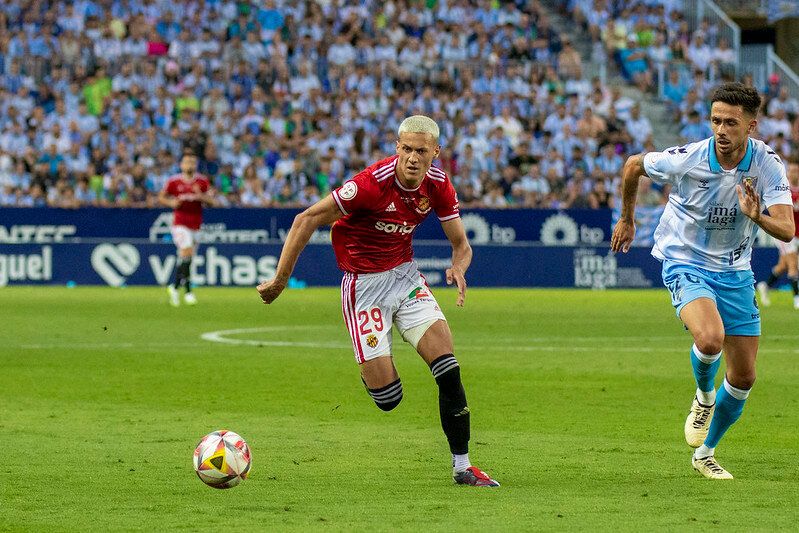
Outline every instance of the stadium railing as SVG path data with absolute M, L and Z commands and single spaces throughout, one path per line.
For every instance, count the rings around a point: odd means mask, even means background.
M 768 5 L 768 0 L 761 0 L 757 1 L 749 0 L 717 0 L 717 4 L 723 8 L 725 12 L 730 13 L 753 16 L 754 15 L 762 16 L 767 13 Z
M 778 74 L 781 85 L 787 87 L 791 96 L 799 99 L 799 75 L 784 62 L 776 53 L 772 45 L 768 44 L 758 44 L 756 45 L 746 45 L 741 48 L 740 67 L 741 74 L 750 74 L 756 87 L 761 89 L 767 86 L 769 77 L 773 74 Z
M 718 30 L 717 38 L 725 38 L 729 42 L 731 47 L 735 52 L 735 56 L 740 59 L 741 33 L 740 27 L 714 2 L 710 0 L 699 0 L 695 3 L 691 2 L 686 2 L 686 15 L 692 30 L 699 29 L 702 19 L 707 19 L 711 25 L 715 25 Z M 709 42 L 710 46 L 715 46 L 717 42 Z M 738 67 L 736 67 L 736 78 L 739 74 Z M 704 37 L 709 40 L 707 36 Z

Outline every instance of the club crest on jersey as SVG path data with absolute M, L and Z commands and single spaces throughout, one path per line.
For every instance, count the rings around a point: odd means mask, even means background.
M 420 214 L 425 214 L 430 211 L 430 203 L 429 198 L 425 197 L 421 197 L 418 201 L 415 207 L 416 212 Z
M 351 200 L 356 196 L 357 192 L 357 186 L 355 182 L 351 181 L 348 181 L 339 189 L 338 193 L 339 197 L 344 200 Z
M 373 334 L 371 334 L 367 336 L 366 340 L 366 344 L 371 348 L 376 348 L 378 344 L 378 340 L 376 336 Z
M 742 179 L 742 183 L 744 183 L 754 188 L 757 184 L 758 178 L 757 176 L 744 176 Z
M 424 288 L 420 287 L 417 287 L 411 291 L 408 296 L 409 300 L 425 298 L 430 296 L 428 292 Z

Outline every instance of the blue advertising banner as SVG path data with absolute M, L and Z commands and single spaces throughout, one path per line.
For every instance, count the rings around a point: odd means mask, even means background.
M 95 242 L 99 240 L 125 239 L 157 243 L 170 241 L 171 211 L 152 209 L 119 209 L 85 208 L 74 210 L 46 208 L 1 208 L 0 213 L 0 243 L 17 243 Z M 570 210 L 566 211 L 531 209 L 498 210 L 477 209 L 462 211 L 462 221 L 472 244 L 511 244 L 521 242 L 563 246 L 596 245 L 609 240 L 611 225 L 611 210 Z M 200 241 L 207 244 L 226 243 L 246 244 L 283 242 L 299 209 L 231 209 L 205 209 Z M 432 216 L 417 228 L 415 234 L 415 240 L 443 240 L 445 237 L 436 218 Z M 316 243 L 329 242 L 329 228 L 321 228 L 310 241 Z
M 474 261 L 466 276 L 471 287 L 574 287 L 600 289 L 619 287 L 660 287 L 660 263 L 650 256 L 648 249 L 637 247 L 624 254 L 612 254 L 607 245 L 590 247 L 527 245 L 474 245 Z M 63 284 L 124 286 L 129 285 L 164 285 L 172 279 L 176 261 L 174 246 L 164 243 L 141 243 L 110 240 L 96 243 L 0 244 L 0 287 L 15 284 Z M 199 286 L 252 286 L 273 276 L 281 248 L 280 244 L 222 244 L 203 245 L 192 264 L 192 280 Z M 336 265 L 330 244 L 310 244 L 302 254 L 293 275 L 291 286 L 339 286 L 342 276 Z M 450 265 L 451 249 L 449 245 L 417 244 L 415 248 L 417 263 L 431 285 L 443 285 L 443 271 Z M 764 279 L 777 259 L 777 249 L 772 247 L 756 250 L 752 264 L 757 278 Z

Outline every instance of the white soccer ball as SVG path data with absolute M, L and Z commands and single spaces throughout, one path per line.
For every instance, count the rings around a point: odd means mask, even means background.
M 226 430 L 218 430 L 204 436 L 197 446 L 194 452 L 194 468 L 199 478 L 207 485 L 215 488 L 224 489 L 234 487 L 247 477 L 251 467 L 251 455 L 248 445 L 241 436 L 234 432 Z

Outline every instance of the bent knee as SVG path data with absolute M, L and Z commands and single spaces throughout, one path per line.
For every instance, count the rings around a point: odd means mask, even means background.
M 694 338 L 697 349 L 702 353 L 708 355 L 712 355 L 717 354 L 723 350 L 724 336 L 723 331 L 707 331 L 705 332 L 699 332 Z

